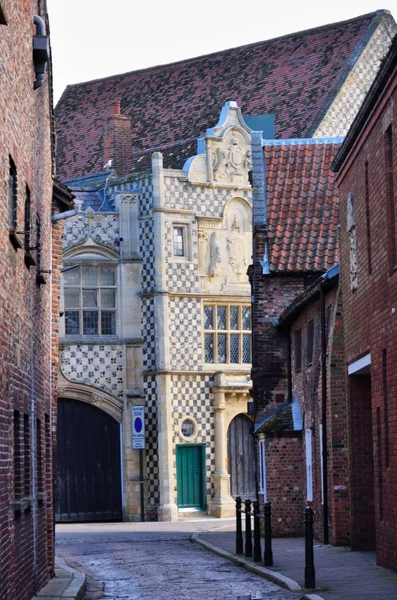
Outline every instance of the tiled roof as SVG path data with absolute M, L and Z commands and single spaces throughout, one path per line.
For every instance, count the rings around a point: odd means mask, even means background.
M 145 150 L 192 139 L 202 135 L 208 127 L 216 124 L 221 108 L 228 99 L 236 101 L 245 115 L 275 114 L 275 138 L 310 137 L 357 59 L 370 34 L 383 16 L 383 10 L 346 21 L 257 43 L 171 64 L 123 74 L 99 80 L 68 86 L 60 100 L 56 109 L 57 127 L 57 153 L 58 175 L 61 179 L 101 170 L 103 164 L 102 137 L 104 118 L 111 114 L 113 101 L 121 101 L 121 114 L 131 118 L 133 156 Z M 175 164 L 171 156 L 168 166 L 179 166 L 178 157 Z
M 270 266 L 270 272 L 302 272 L 325 271 L 338 262 L 338 245 L 337 236 L 338 214 L 338 196 L 334 181 L 335 176 L 331 170 L 331 165 L 341 144 L 340 138 L 333 140 L 291 140 L 267 142 L 264 148 L 266 171 L 266 181 L 268 216 L 268 231 Z

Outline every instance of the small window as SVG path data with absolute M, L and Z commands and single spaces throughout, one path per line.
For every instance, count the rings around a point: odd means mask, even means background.
M 307 364 L 308 366 L 312 364 L 313 363 L 314 343 L 314 320 L 312 320 L 308 323 L 307 336 Z
M 30 190 L 28 186 L 26 186 L 25 201 L 24 229 L 24 237 L 25 241 L 24 245 L 26 254 L 30 252 L 30 241 L 31 219 L 31 199 Z
M 15 231 L 17 227 L 17 171 L 15 165 L 10 155 L 9 160 L 9 226 L 10 230 Z
M 297 371 L 301 370 L 302 366 L 302 340 L 301 329 L 298 329 L 295 333 L 295 365 L 296 371 Z
M 14 455 L 13 459 L 14 477 L 14 498 L 16 501 L 21 499 L 23 495 L 22 482 L 22 466 L 21 443 L 21 434 L 20 415 L 19 411 L 14 410 L 13 430 L 14 436 Z
M 182 422 L 180 431 L 182 436 L 187 439 L 191 439 L 191 438 L 195 437 L 197 430 L 197 425 L 194 419 L 190 417 L 186 417 Z
M 23 433 L 24 443 L 24 494 L 25 498 L 29 498 L 31 494 L 31 460 L 30 437 L 29 414 L 24 414 L 24 429 Z
M 181 257 L 185 257 L 185 228 L 182 226 L 175 226 L 173 229 L 173 252 L 174 256 Z

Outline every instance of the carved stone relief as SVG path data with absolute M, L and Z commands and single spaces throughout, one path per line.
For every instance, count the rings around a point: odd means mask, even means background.
M 353 194 L 349 192 L 348 196 L 347 209 L 347 232 L 349 233 L 350 255 L 350 286 L 352 291 L 356 290 L 358 286 L 358 271 L 357 254 L 356 231 L 356 223 L 355 216 L 354 201 Z
M 198 219 L 199 223 L 198 237 L 199 241 L 199 267 L 202 289 L 210 291 L 222 291 L 232 293 L 249 293 L 247 270 L 251 255 L 252 237 L 251 214 L 251 207 L 243 200 L 236 198 L 227 203 L 222 219 Z
M 219 122 L 216 127 L 207 130 L 205 138 L 198 138 L 197 155 L 189 159 L 184 166 L 185 173 L 190 182 L 201 182 L 214 184 L 250 186 L 248 174 L 252 169 L 251 131 L 244 122 L 239 108 L 235 102 L 227 102 L 222 109 Z

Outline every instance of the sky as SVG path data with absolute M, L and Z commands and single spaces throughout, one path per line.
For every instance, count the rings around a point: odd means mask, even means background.
M 284 35 L 289 33 L 343 20 L 380 9 L 388 9 L 397 21 L 397 0 L 277 0 L 270 3 L 269 0 L 200 0 L 196 1 L 174 0 L 47 0 L 50 22 L 54 77 L 54 98 L 55 104 L 67 85 L 175 61 Z

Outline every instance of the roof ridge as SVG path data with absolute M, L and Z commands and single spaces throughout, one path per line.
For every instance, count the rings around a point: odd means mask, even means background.
M 300 35 L 323 31 L 331 28 L 337 25 L 342 25 L 356 21 L 363 20 L 371 16 L 372 20 L 382 14 L 392 14 L 388 9 L 380 9 L 379 10 L 354 17 L 342 21 L 338 21 L 303 30 L 282 35 L 277 37 L 241 45 L 196 56 L 180 60 L 125 72 L 72 84 L 67 85 L 57 104 L 58 105 L 69 90 L 82 86 L 111 80 L 125 77 L 132 74 L 136 74 L 145 72 L 165 70 L 176 65 L 188 64 L 204 58 L 209 58 L 218 56 L 234 50 L 239 50 L 256 46 L 263 44 L 273 43 L 278 40 L 285 39 Z
M 263 145 L 266 146 L 282 146 L 305 145 L 328 144 L 342 144 L 345 138 L 344 136 L 339 136 L 337 137 L 313 138 L 301 138 L 281 139 L 277 139 L 269 140 L 265 139 Z

